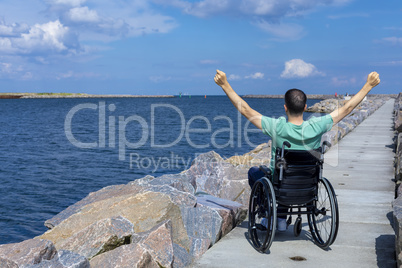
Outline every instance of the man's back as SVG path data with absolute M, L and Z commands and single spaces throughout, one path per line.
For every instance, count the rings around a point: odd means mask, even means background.
M 296 125 L 289 122 L 283 117 L 276 119 L 264 116 L 261 118 L 262 129 L 263 133 L 271 137 L 272 138 L 271 163 L 270 165 L 272 170 L 274 166 L 274 155 L 276 148 L 281 147 L 284 141 L 290 142 L 292 150 L 308 150 L 317 149 L 321 144 L 321 139 L 322 135 L 331 129 L 333 124 L 332 117 L 329 115 L 319 117 L 314 117 L 302 123 L 301 125 Z

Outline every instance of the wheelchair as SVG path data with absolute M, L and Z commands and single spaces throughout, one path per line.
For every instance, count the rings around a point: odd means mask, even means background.
M 339 223 L 338 205 L 335 193 L 331 184 L 327 179 L 322 177 L 325 147 L 329 148 L 331 144 L 325 141 L 319 149 L 309 151 L 285 149 L 291 147 L 290 143 L 285 141 L 281 148 L 277 148 L 275 156 L 275 168 L 273 177 L 270 169 L 265 166 L 260 166 L 260 170 L 264 171 L 265 176 L 257 181 L 253 186 L 250 197 L 249 208 L 249 217 L 248 234 L 254 248 L 261 252 L 265 252 L 269 250 L 275 235 L 277 219 L 278 216 L 289 216 L 286 222 L 288 227 L 292 222 L 292 215 L 297 215 L 294 225 L 294 235 L 299 236 L 302 229 L 302 220 L 301 215 L 307 215 L 308 224 L 313 240 L 320 248 L 327 249 L 335 240 L 337 235 Z

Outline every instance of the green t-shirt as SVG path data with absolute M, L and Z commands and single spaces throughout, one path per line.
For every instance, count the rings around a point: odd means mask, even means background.
M 298 150 L 310 150 L 319 148 L 321 144 L 321 139 L 322 135 L 331 129 L 333 125 L 333 118 L 330 114 L 320 117 L 315 117 L 303 122 L 300 126 L 287 122 L 285 117 L 276 118 L 278 119 L 263 116 L 261 120 L 262 128 L 263 133 L 271 137 L 272 141 L 271 160 L 270 166 L 273 171 L 276 148 L 281 147 L 284 141 L 288 141 L 291 145 L 291 149 Z

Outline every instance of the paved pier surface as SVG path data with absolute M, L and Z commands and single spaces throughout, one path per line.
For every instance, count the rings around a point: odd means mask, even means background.
M 392 205 L 395 185 L 392 180 L 394 176 L 393 162 L 394 158 L 393 108 L 395 100 L 391 99 L 344 138 L 326 154 L 326 163 L 324 169 L 324 176 L 329 179 L 335 189 L 338 200 L 340 219 L 338 237 L 328 250 L 323 250 L 314 244 L 310 234 L 306 217 L 303 217 L 303 230 L 299 237 L 293 236 L 293 225 L 285 232 L 277 232 L 269 252 L 263 254 L 253 249 L 248 239 L 247 230 L 247 220 L 237 227 L 205 253 L 200 260 L 195 263 L 194 267 L 310 267 L 335 267 L 339 268 L 356 267 L 396 267 L 394 252 L 395 234 L 392 225 Z M 289 257 L 303 256 L 305 261 L 294 261 Z

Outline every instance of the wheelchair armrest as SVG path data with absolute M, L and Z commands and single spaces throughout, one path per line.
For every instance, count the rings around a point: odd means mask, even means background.
M 265 165 L 261 165 L 260 167 L 259 165 L 259 169 L 264 173 L 266 177 L 270 177 L 272 172 L 271 173 L 271 169 Z

